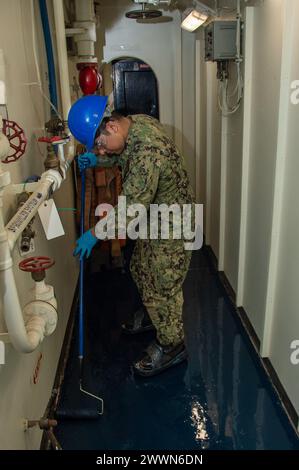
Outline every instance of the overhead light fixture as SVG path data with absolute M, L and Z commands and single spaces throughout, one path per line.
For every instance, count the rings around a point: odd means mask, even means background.
M 199 27 L 206 22 L 209 17 L 214 15 L 217 13 L 207 6 L 201 3 L 195 0 L 193 8 L 186 9 L 183 14 L 183 20 L 180 27 L 190 32 L 195 31 Z
M 208 15 L 207 14 L 198 12 L 196 9 L 189 9 L 189 13 L 186 12 L 185 15 L 186 15 L 184 19 L 181 24 L 181 27 L 186 30 L 190 32 L 192 32 L 200 26 L 208 19 Z

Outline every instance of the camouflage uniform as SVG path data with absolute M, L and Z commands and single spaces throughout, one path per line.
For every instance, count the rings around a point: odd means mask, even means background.
M 194 202 L 193 194 L 184 165 L 182 157 L 160 123 L 155 119 L 145 115 L 134 115 L 124 150 L 121 155 L 120 162 L 122 168 L 123 184 L 122 195 L 126 196 L 127 206 L 136 203 L 142 203 L 148 210 L 150 204 L 189 204 Z M 184 250 L 184 240 L 171 239 L 167 240 L 137 239 L 130 265 L 131 273 L 140 293 L 145 306 L 157 331 L 157 338 L 164 345 L 175 345 L 182 341 L 184 336 L 183 330 L 182 315 L 183 298 L 182 285 L 187 273 L 191 257 L 191 251 Z

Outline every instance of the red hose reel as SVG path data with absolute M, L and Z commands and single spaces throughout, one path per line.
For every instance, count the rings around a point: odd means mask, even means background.
M 1 161 L 4 163 L 9 163 L 17 161 L 25 152 L 26 148 L 27 142 L 24 131 L 16 122 L 9 120 L 3 119 L 3 126 L 2 133 L 6 136 L 8 140 L 13 153 L 9 154 L 6 158 Z

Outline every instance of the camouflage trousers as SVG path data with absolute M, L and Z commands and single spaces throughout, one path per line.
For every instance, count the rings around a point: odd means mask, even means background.
M 131 259 L 130 268 L 133 278 L 137 286 L 143 302 L 154 325 L 157 331 L 157 338 L 161 344 L 170 345 L 175 345 L 181 342 L 184 338 L 183 323 L 182 319 L 183 297 L 182 286 L 186 276 L 189 266 L 192 252 L 184 250 L 184 245 L 182 240 L 142 240 L 138 239 Z

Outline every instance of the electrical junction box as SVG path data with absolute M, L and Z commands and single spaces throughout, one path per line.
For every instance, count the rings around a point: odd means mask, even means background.
M 237 20 L 229 21 L 221 21 L 217 20 L 208 24 L 205 28 L 205 61 L 216 61 L 235 60 L 237 51 L 236 45 Z

